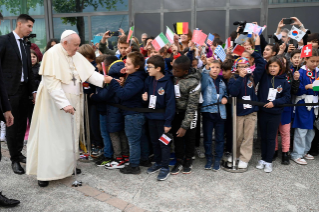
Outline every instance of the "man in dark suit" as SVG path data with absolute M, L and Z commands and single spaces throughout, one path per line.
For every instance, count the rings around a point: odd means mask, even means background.
M 14 119 L 11 112 L 11 107 L 9 102 L 8 97 L 5 86 L 4 85 L 2 72 L 0 67 L 0 120 L 6 122 L 7 127 L 9 127 L 13 125 Z M 20 201 L 6 198 L 2 193 L 1 191 L 0 194 L 0 207 L 12 207 L 17 205 L 21 202 Z M 0 162 L 2 157 L 1 150 L 1 141 L 0 143 Z M 1 14 L 0 12 L 0 16 L 1 18 Z M 1 68 L 1 64 L 0 66 Z
M 24 174 L 25 172 L 20 163 L 26 163 L 26 157 L 22 155 L 23 143 L 27 123 L 28 105 L 29 99 L 28 101 L 29 94 L 33 93 L 34 101 L 36 96 L 36 87 L 32 70 L 30 47 L 25 44 L 23 38 L 29 35 L 32 31 L 33 25 L 35 20 L 27 14 L 21 14 L 17 19 L 16 29 L 12 32 L 6 35 L 0 37 L 0 58 L 2 71 L 3 73 L 4 85 L 8 94 L 9 101 L 12 109 L 12 113 L 15 118 L 15 124 L 11 127 L 7 129 L 6 136 L 14 173 L 19 174 Z

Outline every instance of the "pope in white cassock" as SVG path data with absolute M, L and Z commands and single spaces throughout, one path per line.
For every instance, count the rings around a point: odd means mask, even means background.
M 76 153 L 78 156 L 80 125 L 83 124 L 83 91 L 82 82 L 86 81 L 102 88 L 104 84 L 104 76 L 96 72 L 94 67 L 81 54 L 77 52 L 80 44 L 80 38 L 73 30 L 66 30 L 61 36 L 61 43 L 54 46 L 45 53 L 42 62 L 39 73 L 43 77 L 37 92 L 37 100 L 34 109 L 27 148 L 27 162 L 26 173 L 29 175 L 37 175 L 38 182 L 39 186 L 44 187 L 48 185 L 49 181 L 62 179 L 72 175 L 74 168 L 74 158 L 72 138 L 72 129 L 71 114 L 74 114 L 74 126 Z

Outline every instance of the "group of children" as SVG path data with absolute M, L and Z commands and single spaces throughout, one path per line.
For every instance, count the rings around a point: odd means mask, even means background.
M 107 75 L 107 87 L 93 89 L 85 82 L 84 88 L 90 101 L 95 103 L 97 114 L 98 124 L 103 142 L 103 154 L 96 159 L 96 165 L 110 169 L 119 169 L 122 174 L 141 174 L 140 166 L 146 166 L 149 174 L 159 172 L 157 180 L 166 180 L 170 174 L 175 175 L 181 172 L 185 174 L 191 173 L 194 154 L 198 146 L 202 128 L 206 162 L 203 167 L 207 170 L 219 171 L 221 160 L 236 160 L 239 169 L 246 169 L 253 153 L 254 133 L 257 125 L 258 134 L 261 139 L 261 159 L 255 167 L 269 173 L 273 170 L 273 161 L 278 155 L 278 132 L 281 136 L 282 152 L 282 164 L 286 165 L 290 164 L 290 159 L 303 166 L 315 158 L 309 153 L 315 134 L 314 123 L 318 114 L 318 106 L 308 106 L 284 107 L 280 105 L 291 104 L 318 103 L 318 92 L 312 90 L 312 84 L 318 77 L 319 68 L 318 33 L 309 34 L 308 40 L 294 48 L 276 34 L 275 44 L 268 44 L 262 35 L 248 39 L 241 45 L 246 49 L 240 56 L 232 53 L 232 46 L 227 49 L 226 59 L 222 62 L 214 52 L 217 46 L 223 43 L 218 34 L 214 34 L 215 38 L 212 45 L 197 46 L 191 41 L 193 33 L 189 30 L 188 34 L 174 35 L 174 43 L 157 51 L 152 44 L 154 37 L 148 37 L 140 47 L 136 37 L 129 44 L 125 35 L 118 36 L 117 50 L 109 50 L 108 45 L 109 32 L 105 33 L 99 45 L 100 56 L 96 57 L 94 48 L 87 44 L 81 46 L 79 52 L 96 67 L 96 71 Z M 230 97 L 260 103 L 242 102 L 237 104 L 236 125 L 236 158 L 232 158 L 232 111 L 229 103 Z M 312 43 L 312 57 L 300 58 L 302 45 Z M 170 171 L 171 153 L 175 153 L 175 164 Z M 232 38 L 233 41 L 240 35 L 238 30 Z M 318 146 L 314 146 L 313 151 L 318 153 Z M 154 155 L 152 164 L 148 157 Z

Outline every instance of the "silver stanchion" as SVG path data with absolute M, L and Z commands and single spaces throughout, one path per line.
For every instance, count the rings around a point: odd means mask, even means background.
M 228 162 L 228 160 L 227 159 L 223 161 L 222 165 L 222 169 L 228 172 L 237 173 L 241 173 L 246 171 L 249 169 L 238 169 L 237 164 L 237 126 L 236 128 L 237 122 L 237 97 L 232 97 L 232 104 L 231 102 L 232 108 L 232 116 L 233 136 L 232 141 L 233 139 L 232 150 L 232 162 Z

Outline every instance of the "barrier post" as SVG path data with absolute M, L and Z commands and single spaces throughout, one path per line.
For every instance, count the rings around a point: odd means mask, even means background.
M 233 135 L 232 142 L 233 140 L 232 149 L 232 169 L 235 170 L 236 170 L 236 165 L 237 157 L 236 159 L 237 152 L 236 154 L 237 148 L 237 129 L 236 125 L 237 121 L 237 97 L 232 97 L 232 115 Z

